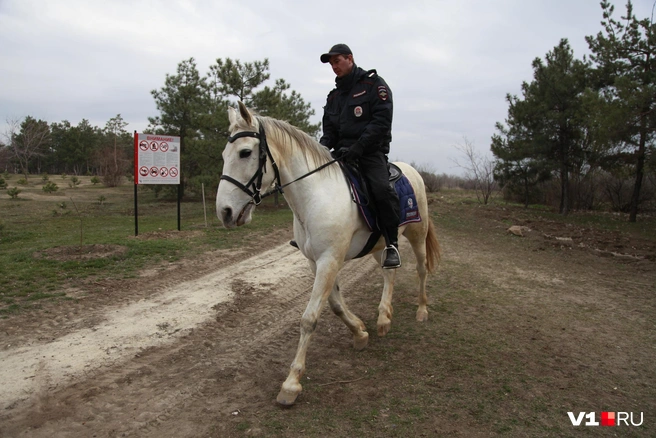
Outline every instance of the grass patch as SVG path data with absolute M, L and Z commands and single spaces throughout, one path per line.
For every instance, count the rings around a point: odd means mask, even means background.
M 202 201 L 184 201 L 181 206 L 181 229 L 183 237 L 175 238 L 177 231 L 177 205 L 175 201 L 155 198 L 150 190 L 139 190 L 139 236 L 154 235 L 148 239 L 135 238 L 133 186 L 128 184 L 115 188 L 94 186 L 88 177 L 79 177 L 79 184 L 69 188 L 62 187 L 55 193 L 44 194 L 39 185 L 31 184 L 22 187 L 21 202 L 0 197 L 0 209 L 3 213 L 0 235 L 0 289 L 5 299 L 17 299 L 10 304 L 0 302 L 0 310 L 5 314 L 14 313 L 29 301 L 61 297 L 52 292 L 77 282 L 95 278 L 132 278 L 144 267 L 164 261 L 173 261 L 214 249 L 237 247 L 256 238 L 257 234 L 270 232 L 273 228 L 292 224 L 292 214 L 288 208 L 273 208 L 263 205 L 255 214 L 266 218 L 254 221 L 251 225 L 233 230 L 225 230 L 214 215 L 212 202 L 208 202 L 207 228 Z M 118 245 L 128 249 L 122 254 L 95 258 L 76 257 L 73 253 L 65 260 L 49 257 L 47 252 L 59 248 L 75 248 L 81 245 Z M 104 197 L 103 204 L 98 203 L 99 195 Z

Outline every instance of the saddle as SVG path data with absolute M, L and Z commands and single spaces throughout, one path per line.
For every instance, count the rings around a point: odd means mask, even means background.
M 368 185 L 357 167 L 343 162 L 339 162 L 348 182 L 352 197 L 353 202 L 357 204 L 361 215 L 363 219 L 372 233 L 366 245 L 356 258 L 361 257 L 369 253 L 382 234 L 377 219 L 377 215 L 373 201 L 369 191 Z M 400 207 L 400 217 L 399 226 L 405 225 L 412 222 L 420 222 L 421 218 L 419 212 L 416 197 L 412 186 L 407 178 L 399 167 L 392 163 L 388 163 L 389 179 L 390 186 L 395 190 L 399 199 Z

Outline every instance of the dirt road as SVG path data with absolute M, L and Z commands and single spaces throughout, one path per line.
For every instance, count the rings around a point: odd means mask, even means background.
M 444 259 L 429 288 L 429 321 L 420 325 L 413 320 L 416 303 L 413 262 L 409 249 L 401 244 L 404 266 L 397 275 L 393 329 L 384 339 L 375 335 L 376 307 L 383 283 L 373 260 L 365 258 L 348 263 L 339 276 L 347 304 L 365 321 L 372 336 L 365 352 L 353 352 L 347 328 L 325 308 L 310 347 L 303 391 L 294 409 L 281 409 L 274 402 L 297 348 L 300 317 L 306 305 L 313 278 L 300 253 L 287 244 L 292 229 L 282 229 L 238 251 L 217 251 L 151 268 L 133 280 L 94 279 L 65 292 L 76 300 L 56 303 L 0 321 L 0 437 L 161 437 L 323 436 L 329 431 L 330 436 L 573 436 L 581 430 L 570 425 L 567 412 L 612 410 L 645 413 L 645 429 L 631 429 L 636 434 L 653 432 L 654 392 L 654 321 L 656 273 L 653 242 L 615 231 L 582 227 L 498 208 L 472 211 L 456 205 L 443 220 L 450 228 L 438 230 Z M 524 238 L 508 235 L 509 222 L 524 226 Z M 601 435 L 610 437 L 614 428 L 602 428 Z M 448 203 L 437 205 L 437 211 L 448 211 Z
M 45 340 L 43 327 L 36 334 L 16 336 L 4 345 L 0 357 L 0 419 L 2 436 L 201 436 L 204 427 L 192 419 L 195 414 L 238 412 L 240 404 L 232 402 L 257 389 L 241 385 L 239 376 L 243 369 L 262 366 L 261 357 L 291 362 L 292 354 L 280 355 L 281 351 L 295 348 L 299 319 L 307 303 L 313 278 L 301 253 L 285 242 L 267 251 L 244 258 L 243 254 L 222 253 L 222 268 L 190 280 L 177 282 L 176 278 L 190 277 L 191 266 L 155 273 L 162 291 L 145 298 L 123 291 L 123 304 L 110 304 L 87 310 L 78 321 L 68 321 L 69 329 L 59 336 Z M 350 262 L 341 273 L 344 286 L 367 279 L 377 268 L 371 259 L 367 258 Z M 200 265 L 213 262 L 207 259 L 194 265 L 201 272 L 210 267 Z M 230 385 L 219 390 L 216 382 L 231 381 Z M 198 410 L 190 409 L 196 403 Z M 146 280 L 153 275 L 144 274 Z

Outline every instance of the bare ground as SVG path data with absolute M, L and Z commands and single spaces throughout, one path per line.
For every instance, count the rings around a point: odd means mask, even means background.
M 209 253 L 200 258 L 154 267 L 133 280 L 84 282 L 65 292 L 76 299 L 0 321 L 0 437 L 131 437 L 268 436 L 273 431 L 282 436 L 309 436 L 313 425 L 292 425 L 313 415 L 313 408 L 372 405 L 373 419 L 363 427 L 367 436 L 394 436 L 394 398 L 403 398 L 413 391 L 426 395 L 426 407 L 442 406 L 416 418 L 423 436 L 550 436 L 550 421 L 562 426 L 568 411 L 621 410 L 646 413 L 652 432 L 656 407 L 654 387 L 656 276 L 654 244 L 616 232 L 604 232 L 531 218 L 501 209 L 491 209 L 463 219 L 471 224 L 439 229 L 444 261 L 431 285 L 429 322 L 423 326 L 411 320 L 415 296 L 411 255 L 407 248 L 402 252 L 405 264 L 398 274 L 392 333 L 382 340 L 375 336 L 375 313 L 382 283 L 376 266 L 369 257 L 349 263 L 340 275 L 342 288 L 352 309 L 366 321 L 371 337 L 369 352 L 353 353 L 346 328 L 325 310 L 310 349 L 304 391 L 293 409 L 283 410 L 273 402 L 297 347 L 299 318 L 305 307 L 312 282 L 307 264 L 287 242 L 292 230 L 281 230 L 239 251 Z M 483 415 L 490 407 L 465 406 L 497 383 L 502 389 L 491 415 L 511 418 L 534 404 L 546 405 L 544 413 L 537 409 L 532 423 L 505 430 Z M 326 425 L 332 436 L 353 436 L 353 426 Z M 437 358 L 432 368 L 411 359 L 429 354 Z M 524 237 L 514 237 L 507 232 L 509 222 L 523 227 Z M 413 335 L 394 333 L 400 317 Z M 457 208 L 439 204 L 442 216 Z M 422 330 L 439 335 L 433 339 L 422 336 Z M 563 415 L 556 420 L 547 414 L 555 410 Z M 476 343 L 474 350 L 464 350 L 466 343 Z M 40 256 L 62 256 L 63 250 Z

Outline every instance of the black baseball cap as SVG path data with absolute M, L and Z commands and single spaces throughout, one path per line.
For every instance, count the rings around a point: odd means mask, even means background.
M 322 54 L 320 58 L 322 63 L 327 63 L 330 61 L 330 57 L 334 55 L 340 54 L 345 55 L 352 55 L 351 49 L 345 44 L 337 44 L 330 48 L 328 53 Z

